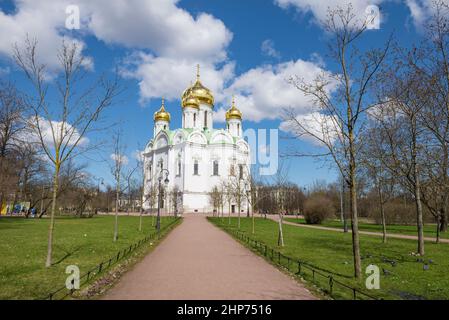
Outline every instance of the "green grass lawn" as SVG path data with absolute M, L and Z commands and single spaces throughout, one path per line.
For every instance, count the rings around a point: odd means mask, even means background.
M 338 274 L 335 278 L 349 285 L 356 286 L 369 293 L 385 299 L 449 299 L 449 277 L 446 272 L 449 268 L 449 245 L 426 242 L 426 255 L 421 262 L 414 256 L 409 254 L 416 251 L 417 243 L 413 240 L 389 239 L 387 244 L 382 244 L 381 238 L 364 235 L 360 235 L 363 270 L 370 264 L 378 265 L 381 271 L 380 284 L 380 290 L 367 290 L 364 286 L 364 281 L 356 282 L 353 277 L 352 248 L 351 234 L 340 233 L 331 231 L 294 227 L 290 225 L 284 225 L 285 248 L 279 248 L 282 253 L 293 258 L 303 260 L 323 270 Z M 257 218 L 255 235 L 251 235 L 251 219 L 241 218 L 241 231 L 252 238 L 263 242 L 272 247 L 277 248 L 277 223 L 269 219 Z M 211 218 L 212 222 L 228 225 L 227 219 Z M 351 298 L 351 294 L 343 291 L 339 293 L 342 298 Z M 231 224 L 232 228 L 237 229 L 237 218 L 232 218 Z M 321 286 L 326 289 L 327 283 L 324 278 Z M 424 270 L 424 263 L 429 263 L 429 270 Z M 393 260 L 397 263 L 393 266 L 387 260 Z M 388 275 L 383 274 L 382 269 L 387 270 Z
M 387 233 L 396 234 L 412 235 L 415 236 L 417 235 L 417 229 L 416 225 L 400 225 L 397 224 L 393 225 L 387 225 Z M 382 233 L 382 225 L 377 224 L 373 223 L 359 222 L 359 230 L 363 231 L 378 232 Z M 424 226 L 424 233 L 426 237 L 436 238 L 436 224 L 429 224 Z M 338 228 L 343 228 L 342 223 L 338 220 L 328 220 L 323 222 L 320 226 Z M 284 220 L 287 221 L 302 224 L 306 224 L 305 220 L 302 218 L 285 217 Z M 449 239 L 449 232 L 441 232 L 439 237 Z
M 54 265 L 48 269 L 44 267 L 46 255 L 49 219 L 29 219 L 9 217 L 0 217 L 0 299 L 37 299 L 42 298 L 56 288 L 64 285 L 66 277 L 65 268 L 69 265 L 77 265 L 80 269 L 80 274 L 84 273 L 128 246 L 143 238 L 156 230 L 152 226 L 152 217 L 144 217 L 142 232 L 138 231 L 139 217 L 131 216 L 119 216 L 119 238 L 117 242 L 113 243 L 114 216 L 96 216 L 92 218 L 84 218 L 62 217 L 56 219 L 54 239 Z M 161 225 L 165 225 L 172 221 L 172 218 L 162 218 Z

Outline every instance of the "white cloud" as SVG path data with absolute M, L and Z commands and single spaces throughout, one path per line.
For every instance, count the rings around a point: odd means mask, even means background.
M 146 64 L 142 69 L 148 68 L 155 64 L 153 68 L 163 72 L 173 80 L 177 75 L 171 72 L 179 64 L 189 64 L 190 68 L 194 68 L 194 62 L 199 61 L 204 64 L 214 66 L 214 70 L 219 70 L 217 64 L 223 62 L 227 59 L 226 49 L 232 39 L 232 34 L 226 27 L 222 21 L 206 13 L 200 13 L 195 17 L 185 10 L 177 6 L 179 0 L 98 0 L 94 1 L 86 0 L 78 0 L 75 4 L 80 7 L 81 23 L 81 30 L 77 32 L 68 31 L 64 28 L 67 15 L 65 11 L 66 6 L 74 4 L 72 0 L 61 0 L 56 2 L 49 0 L 15 0 L 16 9 L 11 15 L 0 11 L 0 54 L 11 56 L 13 43 L 22 43 L 27 34 L 32 38 L 37 38 L 39 42 L 39 60 L 52 68 L 57 68 L 57 62 L 56 53 L 64 37 L 74 42 L 73 35 L 85 35 L 90 33 L 100 40 L 110 44 L 116 44 L 135 49 L 142 49 L 151 52 L 152 59 L 147 59 Z M 155 96 L 160 96 L 160 90 L 148 89 L 148 84 L 141 83 L 143 98 Z M 145 75 L 145 80 L 142 75 L 139 79 L 145 82 L 147 78 L 151 77 L 151 82 L 155 82 L 156 78 L 151 75 Z M 92 67 L 92 60 L 88 60 L 88 67 Z M 84 43 L 77 40 L 83 48 Z
M 144 160 L 143 155 L 143 151 L 139 150 L 135 150 L 132 154 L 132 156 L 135 160 L 139 161 L 143 161 Z
M 418 30 L 422 29 L 422 28 L 425 23 L 435 12 L 435 0 L 404 0 L 410 12 L 411 17 L 415 26 Z M 443 3 L 447 6 L 449 6 L 449 0 L 443 0 Z M 446 10 L 446 14 L 449 14 L 448 8 Z
M 112 153 L 114 154 L 110 154 L 110 157 L 115 163 L 116 161 L 120 164 L 125 166 L 128 165 L 129 161 L 128 157 L 125 155 L 120 154 L 116 154 Z
M 220 123 L 224 123 L 226 119 L 225 118 L 226 111 L 226 107 L 221 107 L 216 110 L 214 110 L 214 115 L 213 113 L 214 121 L 215 122 Z
M 42 135 L 43 141 L 49 150 L 54 150 L 56 142 L 57 145 L 62 140 L 62 145 L 73 146 L 79 139 L 78 146 L 83 147 L 89 145 L 89 139 L 86 137 L 80 137 L 79 131 L 69 123 L 62 124 L 64 122 L 50 121 L 39 117 L 39 128 Z M 40 143 L 40 139 L 39 139 L 37 123 L 33 117 L 28 120 L 28 130 L 22 132 L 21 136 L 17 139 L 32 143 Z M 61 136 L 61 127 L 63 126 L 63 130 Z
M 239 76 L 235 80 L 225 91 L 227 99 L 227 105 L 230 105 L 230 97 L 235 94 L 236 105 L 243 113 L 244 120 L 259 121 L 266 119 L 274 119 L 282 117 L 283 108 L 292 108 L 297 112 L 302 114 L 310 112 L 313 108 L 309 98 L 305 96 L 293 85 L 289 81 L 290 78 L 297 76 L 301 77 L 307 82 L 311 82 L 319 75 L 323 74 L 324 70 L 315 63 L 302 60 L 298 60 L 280 63 L 273 65 L 268 65 L 252 69 Z
M 5 76 L 9 74 L 10 72 L 10 68 L 8 67 L 0 67 L 0 76 Z
M 179 99 L 183 91 L 195 80 L 196 70 L 195 65 L 202 62 L 199 60 L 177 59 L 164 57 L 156 57 L 150 54 L 139 52 L 128 58 L 125 68 L 122 72 L 123 75 L 137 79 L 139 83 L 140 94 L 142 102 L 152 98 L 164 97 L 170 100 Z M 201 81 L 206 86 L 215 94 L 216 101 L 222 101 L 222 97 L 223 89 L 228 81 L 234 76 L 234 63 L 230 62 L 221 66 L 211 63 L 201 63 Z
M 312 143 L 319 146 L 324 145 L 320 140 L 324 141 L 328 144 L 332 144 L 338 136 L 338 129 L 335 117 L 325 115 L 319 112 L 312 112 L 307 114 L 299 115 L 296 117 L 296 121 L 292 119 L 284 121 L 280 124 L 280 130 L 288 132 L 301 139 Z
M 281 57 L 280 52 L 276 50 L 274 45 L 274 41 L 270 39 L 267 39 L 262 42 L 261 49 L 262 53 L 267 56 L 279 59 Z
M 335 8 L 338 6 L 342 8 L 346 8 L 350 4 L 352 5 L 354 14 L 356 19 L 362 22 L 366 21 L 367 15 L 366 8 L 371 5 L 376 5 L 378 6 L 382 3 L 389 0 L 318 0 L 274 0 L 275 4 L 285 9 L 292 7 L 298 11 L 304 13 L 311 13 L 314 17 L 316 23 L 321 24 L 325 21 L 328 13 L 328 8 Z
M 226 48 L 232 38 L 232 34 L 225 26 L 223 22 L 206 13 L 200 13 L 197 17 L 193 17 L 189 12 L 177 7 L 178 0 L 149 0 L 145 1 L 137 0 L 92 1 L 85 0 L 81 9 L 85 9 L 89 17 L 88 27 L 98 38 L 109 43 L 116 43 L 133 48 L 144 48 L 152 50 L 158 56 L 176 58 L 199 59 L 203 61 L 223 61 L 226 57 Z
M 21 48 L 27 35 L 31 39 L 38 39 L 38 57 L 40 62 L 46 64 L 51 70 L 55 70 L 58 66 L 57 52 L 61 45 L 63 39 L 68 42 L 76 41 L 82 50 L 85 46 L 83 42 L 74 38 L 68 33 L 62 32 L 66 17 L 65 12 L 65 8 L 68 1 L 60 1 L 56 2 L 48 0 L 35 1 L 31 0 L 16 1 L 16 10 L 11 14 L 6 14 L 0 10 L 0 54 L 7 56 L 11 56 L 13 51 L 13 45 L 16 44 Z

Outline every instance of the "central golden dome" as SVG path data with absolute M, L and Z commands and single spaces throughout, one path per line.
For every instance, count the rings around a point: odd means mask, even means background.
M 188 105 L 187 100 L 192 99 L 196 99 L 199 104 L 205 104 L 209 105 L 213 107 L 214 103 L 214 98 L 211 91 L 207 88 L 201 83 L 200 78 L 199 65 L 197 65 L 197 78 L 194 84 L 185 90 L 182 96 L 182 106 L 184 107 Z

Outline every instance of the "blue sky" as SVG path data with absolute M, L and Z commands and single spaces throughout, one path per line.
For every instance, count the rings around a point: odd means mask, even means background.
M 244 128 L 265 129 L 280 128 L 282 107 L 294 107 L 301 115 L 310 112 L 310 103 L 285 80 L 290 76 L 298 75 L 310 80 L 319 70 L 334 71 L 334 66 L 326 57 L 326 42 L 328 38 L 320 23 L 329 5 L 344 4 L 349 0 L 244 0 L 154 0 L 76 1 L 24 0 L 20 1 L 0 0 L 0 76 L 13 81 L 26 91 L 28 87 L 24 81 L 23 76 L 14 66 L 11 59 L 11 47 L 14 42 L 20 42 L 26 32 L 40 41 L 42 60 L 58 73 L 55 52 L 63 36 L 80 41 L 84 47 L 83 54 L 92 58 L 93 69 L 88 75 L 93 78 L 102 72 L 110 72 L 116 65 L 120 68 L 123 81 L 127 89 L 115 106 L 106 115 L 111 122 L 119 122 L 126 142 L 128 158 L 133 162 L 135 151 L 143 147 L 152 136 L 153 114 L 160 105 L 160 96 L 167 97 L 166 107 L 172 116 L 171 126 L 177 129 L 181 124 L 181 110 L 179 97 L 195 76 L 195 65 L 200 62 L 203 84 L 215 91 L 217 118 L 223 118 L 232 95 L 236 95 L 237 106 L 244 112 Z M 398 42 L 408 46 L 422 37 L 422 23 L 430 13 L 428 0 L 360 0 L 353 3 L 354 11 L 362 16 L 367 5 L 374 4 L 381 8 L 381 29 L 367 31 L 360 44 L 363 49 L 382 45 L 393 31 Z M 315 180 L 334 181 L 337 173 L 325 163 L 309 158 L 288 159 L 291 181 L 307 186 Z M 78 161 L 89 163 L 89 170 L 96 176 L 111 180 L 109 171 L 103 162 L 95 160 L 109 157 L 106 147 L 102 152 Z M 67 4 L 80 5 L 81 30 L 69 31 L 64 29 Z M 280 153 L 292 148 L 307 150 L 315 147 L 308 141 L 288 141 L 280 139 Z M 215 127 L 225 126 L 216 122 Z

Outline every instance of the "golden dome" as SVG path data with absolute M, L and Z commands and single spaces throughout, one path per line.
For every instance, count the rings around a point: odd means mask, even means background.
M 242 112 L 236 108 L 235 104 L 235 100 L 233 96 L 232 103 L 232 105 L 230 109 L 226 112 L 226 120 L 235 119 L 242 120 Z
M 185 100 L 186 100 L 191 96 L 197 99 L 198 103 L 201 103 L 209 105 L 213 107 L 214 103 L 214 98 L 210 90 L 204 86 L 203 85 L 200 80 L 199 64 L 198 66 L 197 64 L 197 78 L 194 84 L 185 90 L 182 96 L 182 102 L 183 108 L 185 104 Z
M 198 109 L 200 104 L 197 98 L 191 94 L 182 99 L 182 106 L 183 108 L 188 107 L 194 108 Z
M 165 110 L 164 101 L 164 99 L 162 99 L 162 104 L 160 109 L 154 113 L 154 121 L 165 121 L 170 122 L 170 118 L 171 118 L 170 114 Z

